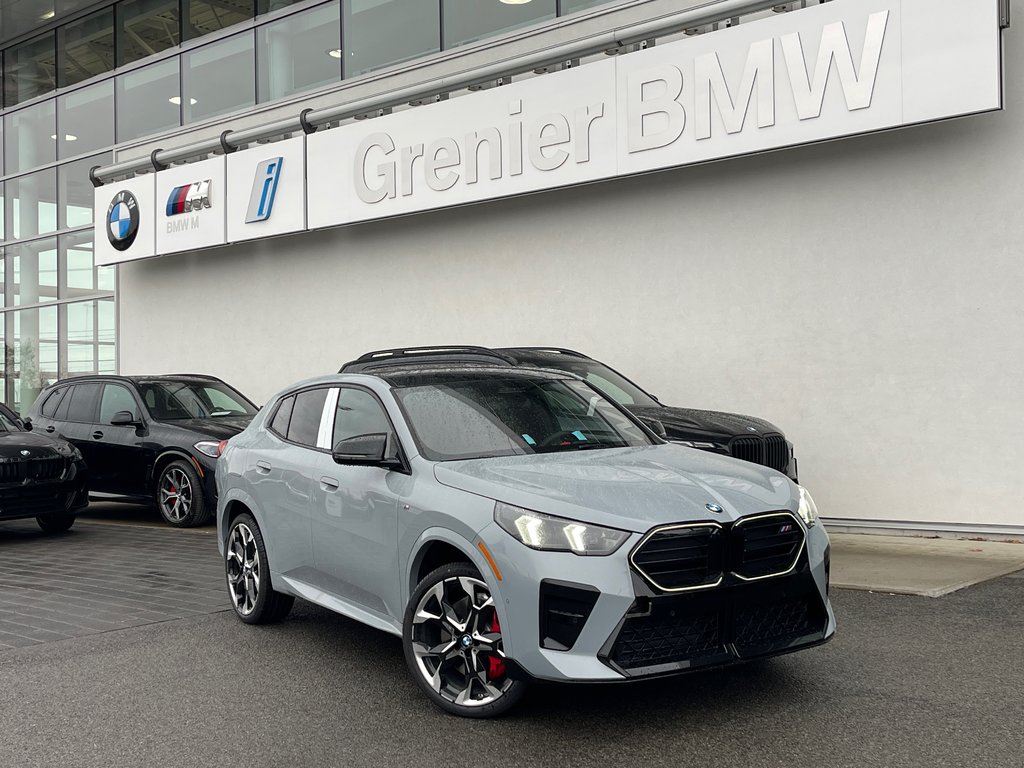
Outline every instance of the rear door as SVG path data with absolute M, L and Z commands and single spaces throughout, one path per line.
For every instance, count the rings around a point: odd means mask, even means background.
M 110 470 L 102 464 L 101 453 L 96 450 L 100 438 L 95 436 L 93 426 L 96 420 L 99 400 L 102 384 L 98 382 L 84 382 L 71 385 L 70 390 L 61 401 L 55 413 L 54 424 L 58 436 L 70 442 L 80 450 L 90 471 L 90 487 L 98 487 L 95 480 Z
M 103 384 L 99 405 L 98 416 L 91 435 L 93 440 L 92 451 L 103 474 L 94 476 L 92 486 L 95 490 L 107 493 L 131 495 L 146 495 L 146 471 L 149 461 L 144 450 L 143 430 L 134 426 L 115 426 L 110 423 L 115 413 L 122 411 L 130 411 L 137 420 L 141 420 L 141 407 L 132 391 L 124 384 L 108 382 Z

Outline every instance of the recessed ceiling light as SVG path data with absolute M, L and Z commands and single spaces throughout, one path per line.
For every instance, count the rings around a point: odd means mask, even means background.
M 41 15 L 41 20 L 47 20 L 52 18 L 56 15 L 54 10 L 49 10 Z
M 338 49 L 331 49 L 326 51 L 327 55 L 328 55 L 339 60 L 342 56 L 342 51 L 339 47 Z
M 173 96 L 168 99 L 168 101 L 176 106 L 181 104 L 181 96 Z M 195 105 L 198 101 L 194 98 L 190 97 L 189 101 L 190 105 Z
M 78 137 L 74 135 L 68 134 L 64 134 L 64 140 L 69 142 L 76 141 Z M 54 140 L 58 139 L 56 134 L 52 134 L 50 138 Z
M 500 0 L 501 3 L 511 5 L 526 4 L 532 0 Z

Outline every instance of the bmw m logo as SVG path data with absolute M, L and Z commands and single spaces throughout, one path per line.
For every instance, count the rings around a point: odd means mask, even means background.
M 200 210 L 204 208 L 212 208 L 209 193 L 211 181 L 207 180 L 173 188 L 166 203 L 166 216 L 173 216 Z
M 714 503 L 706 503 L 705 507 L 711 512 L 715 514 L 723 513 L 723 508 L 719 505 Z
M 128 191 L 122 191 L 117 193 L 109 205 L 107 213 L 107 236 L 112 247 L 119 251 L 124 251 L 131 247 L 135 240 L 139 226 L 139 219 L 138 202 L 132 193 Z

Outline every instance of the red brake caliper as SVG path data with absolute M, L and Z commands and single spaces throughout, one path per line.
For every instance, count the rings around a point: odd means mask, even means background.
M 488 680 L 495 681 L 505 676 L 506 672 L 506 666 L 504 661 L 500 658 L 496 656 L 490 656 L 488 659 Z M 501 629 L 497 613 L 495 612 L 490 627 L 490 632 L 495 633 L 500 633 Z

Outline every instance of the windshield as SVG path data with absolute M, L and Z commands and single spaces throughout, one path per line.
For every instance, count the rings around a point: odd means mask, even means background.
M 4 409 L 0 408 L 0 432 L 10 431 L 11 432 L 21 431 L 20 427 L 12 420 Z
M 535 363 L 542 367 L 548 367 L 572 373 L 585 379 L 622 405 L 627 406 L 634 405 L 644 407 L 661 407 L 658 402 L 634 384 L 603 364 L 589 359 L 576 359 L 560 357 L 556 360 Z
M 157 420 L 181 420 L 199 418 L 213 418 L 229 416 L 254 416 L 257 410 L 246 398 L 225 384 L 219 382 L 167 381 L 138 382 L 138 389 L 152 417 Z
M 654 443 L 645 432 L 593 389 L 580 381 L 519 378 L 467 377 L 419 386 L 401 388 L 394 390 L 423 455 L 434 461 L 650 445 Z

